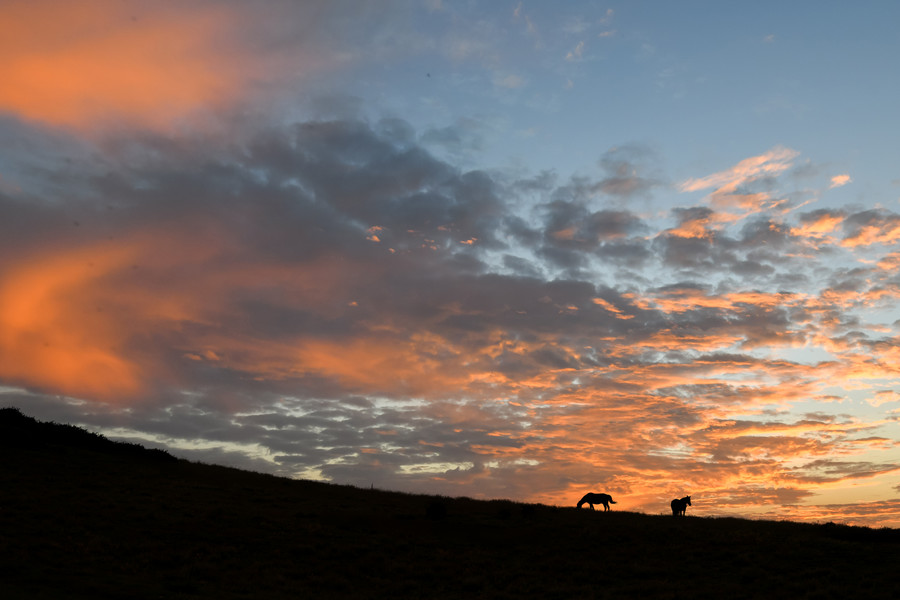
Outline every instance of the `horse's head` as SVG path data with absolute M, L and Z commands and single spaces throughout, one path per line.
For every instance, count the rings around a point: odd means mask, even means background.
M 691 497 L 689 496 L 687 496 L 683 499 L 685 500 L 687 505 L 689 506 L 693 505 L 691 503 Z

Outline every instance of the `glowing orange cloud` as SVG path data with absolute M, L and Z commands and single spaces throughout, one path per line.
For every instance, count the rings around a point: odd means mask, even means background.
M 715 187 L 719 193 L 729 193 L 735 191 L 740 184 L 749 180 L 765 175 L 772 175 L 780 173 L 790 167 L 790 161 L 800 153 L 787 148 L 777 147 L 764 154 L 743 160 L 730 169 L 701 178 L 693 178 L 685 181 L 680 185 L 681 191 L 696 191 Z
M 770 309 L 777 306 L 795 305 L 803 297 L 797 294 L 753 292 L 738 292 L 720 295 L 709 295 L 698 289 L 686 288 L 667 292 L 647 301 L 667 312 L 676 313 L 699 308 L 715 308 L 733 310 L 743 305 Z
M 102 298 L 84 291 L 114 270 L 123 268 L 134 259 L 133 247 L 92 247 L 59 255 L 42 257 L 28 262 L 5 276 L 0 288 L 0 377 L 8 381 L 71 394 L 106 399 L 134 394 L 141 388 L 139 369 L 123 356 L 116 328 L 101 312 Z
M 228 299 L 242 290 L 283 289 L 305 307 L 324 315 L 347 308 L 348 301 L 334 306 L 333 299 L 346 293 L 345 275 L 349 281 L 363 277 L 353 266 L 342 261 L 339 269 L 328 258 L 290 267 L 235 259 L 240 253 L 227 234 L 210 225 L 205 230 L 187 223 L 130 233 L 121 239 L 68 246 L 64 252 L 54 248 L 26 257 L 0 273 L 0 381 L 92 400 L 129 401 L 144 394 L 158 383 L 172 382 L 174 376 L 164 366 L 166 359 L 136 341 L 162 335 L 174 340 L 177 346 L 164 350 L 194 361 L 207 361 L 277 379 L 296 369 L 297 347 L 284 342 L 217 333 L 222 322 L 241 318 Z M 187 323 L 203 331 L 188 337 L 178 334 Z M 344 361 L 359 361 L 359 353 L 343 353 Z M 224 256 L 232 257 L 223 265 L 209 266 Z M 328 363 L 326 353 L 312 364 Z
M 322 340 L 297 340 L 292 355 L 292 371 L 296 374 L 312 374 L 338 379 L 346 388 L 364 391 L 399 392 L 415 396 L 428 395 L 434 390 L 443 390 L 463 387 L 466 382 L 467 375 L 453 376 L 453 369 L 443 368 L 444 361 L 455 362 L 456 358 L 443 340 L 429 334 L 417 334 L 408 340 L 392 340 L 388 338 L 359 338 L 345 342 L 338 342 Z
M 146 351 L 134 340 L 176 330 L 184 323 L 215 323 L 225 309 L 211 299 L 225 297 L 224 290 L 235 287 L 235 282 L 247 277 L 239 264 L 224 272 L 204 272 L 203 264 L 226 251 L 225 236 L 213 228 L 204 233 L 194 226 L 192 234 L 172 224 L 167 229 L 132 232 L 114 240 L 67 245 L 64 249 L 52 247 L 25 257 L 0 274 L 0 378 L 18 385 L 89 399 L 128 401 L 147 391 L 155 381 L 167 378 L 158 356 Z M 165 275 L 184 268 L 190 275 L 182 279 Z
M 77 127 L 111 118 L 123 118 L 152 126 L 164 125 L 205 106 L 234 98 L 253 66 L 233 39 L 242 22 L 231 3 L 144 3 L 135 1 L 91 0 L 83 2 L 14 0 L 4 3 L 0 31 L 0 108 L 31 120 Z
M 616 318 L 625 320 L 632 319 L 634 315 L 628 315 L 624 313 L 609 302 L 603 299 L 598 297 L 592 298 L 592 302 L 602 307 L 609 312 L 613 314 Z
M 740 186 L 763 177 L 775 176 L 790 168 L 792 161 L 800 153 L 784 147 L 776 147 L 761 155 L 744 159 L 729 169 L 700 178 L 691 178 L 681 183 L 679 187 L 682 192 L 690 192 L 713 188 L 715 189 L 709 197 L 712 204 L 721 207 L 737 207 L 747 210 L 757 210 L 767 204 L 771 207 L 777 205 L 778 201 L 771 201 L 771 196 L 767 193 L 739 193 Z
M 866 246 L 876 244 L 892 244 L 900 240 L 900 221 L 895 220 L 891 220 L 882 223 L 863 226 L 855 234 L 844 239 L 841 245 L 845 247 L 851 247 Z
M 812 245 L 827 244 L 831 244 L 836 243 L 836 239 L 831 235 L 843 222 L 845 216 L 838 214 L 826 214 L 822 215 L 813 221 L 804 223 L 799 226 L 790 229 L 792 236 L 799 239 L 808 238 L 812 240 Z

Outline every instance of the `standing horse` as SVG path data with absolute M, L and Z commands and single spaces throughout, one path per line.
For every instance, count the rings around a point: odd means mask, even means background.
M 680 499 L 673 499 L 671 502 L 671 507 L 673 512 L 673 516 L 686 515 L 686 507 L 691 505 L 691 499 L 689 495 L 685 497 Z
M 609 494 L 601 493 L 588 493 L 581 498 L 576 507 L 579 508 L 585 503 L 589 504 L 590 508 L 594 511 L 594 504 L 602 504 L 607 512 L 610 510 L 609 503 L 615 504 L 616 503 Z

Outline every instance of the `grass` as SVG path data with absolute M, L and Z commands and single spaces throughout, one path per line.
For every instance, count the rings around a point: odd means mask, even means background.
M 607 513 L 522 503 L 415 495 L 288 479 L 176 459 L 165 453 L 117 443 L 70 426 L 37 422 L 14 409 L 0 409 L 0 590 L 4 599 L 117 598 L 217 599 L 346 598 L 900 598 L 900 530 L 690 516 L 682 518 L 615 511 Z

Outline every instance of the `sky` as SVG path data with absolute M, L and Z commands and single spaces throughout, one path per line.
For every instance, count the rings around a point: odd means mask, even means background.
M 693 496 L 689 514 L 900 527 L 900 170 L 896 141 L 900 3 L 769 2 L 305 1 L 148 3 L 131 0 L 4 0 L 0 41 L 0 404 L 196 460 L 287 476 L 399 491 L 573 506 L 586 491 L 611 493 L 616 509 L 665 514 L 672 497 Z

